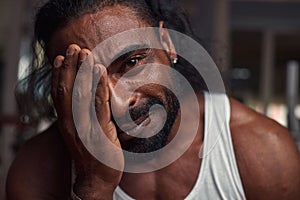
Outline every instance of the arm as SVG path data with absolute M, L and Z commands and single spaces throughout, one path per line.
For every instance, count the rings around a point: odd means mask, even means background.
M 231 99 L 232 110 L 231 127 L 234 147 L 239 169 L 247 199 L 300 199 L 300 156 L 295 144 L 289 132 L 283 127 L 276 122 L 247 108 L 241 104 Z
M 81 199 L 112 199 L 113 193 L 121 178 L 122 172 L 108 167 L 97 160 L 89 152 L 83 144 L 78 135 L 77 130 L 81 128 L 85 131 L 83 136 L 86 141 L 91 142 L 91 147 L 97 147 L 102 156 L 106 156 L 122 167 L 123 165 L 123 156 L 122 151 L 114 152 L 110 151 L 110 146 L 104 145 L 100 141 L 95 144 L 93 143 L 94 135 L 99 137 L 103 136 L 109 138 L 112 143 L 120 147 L 115 127 L 110 118 L 109 95 L 106 71 L 102 69 L 102 78 L 97 82 L 94 81 L 93 76 L 100 77 L 101 66 L 87 66 L 90 68 L 81 71 L 79 82 L 80 87 L 74 90 L 79 94 L 73 102 L 72 95 L 74 82 L 83 57 L 91 51 L 86 49 L 82 50 L 78 45 L 73 44 L 69 46 L 68 53 L 64 56 L 58 55 L 54 61 L 55 65 L 52 75 L 52 96 L 58 116 L 56 127 L 47 133 L 40 136 L 26 144 L 17 157 L 10 171 L 7 183 L 8 199 L 67 199 L 70 194 L 70 189 L 72 186 L 74 191 Z M 61 148 L 57 148 L 57 142 L 47 143 L 50 141 L 44 139 L 43 135 L 55 135 L 60 138 Z M 75 184 L 71 186 L 70 164 L 72 159 L 74 162 L 76 176 Z M 77 121 L 80 126 L 75 128 L 72 109 L 72 101 L 79 114 Z M 95 103 L 96 119 L 90 117 L 90 105 L 93 99 Z M 102 131 L 92 131 L 91 121 L 94 120 L 101 125 Z M 95 95 L 95 100 L 91 94 L 92 86 L 96 88 Z M 98 67 L 98 73 L 92 74 L 94 67 Z M 63 157 L 62 150 L 69 153 L 68 156 Z
M 25 143 L 18 153 L 9 171 L 6 184 L 7 200 L 41 200 L 45 199 L 50 200 L 67 200 L 70 193 L 71 173 L 70 158 L 64 144 L 62 139 L 59 134 L 56 127 L 52 126 L 49 130 L 37 136 Z
M 69 153 L 61 136 L 58 131 L 57 125 L 55 122 L 49 129 L 26 142 L 20 150 L 10 168 L 6 182 L 6 194 L 8 200 L 66 200 L 70 199 L 71 183 L 71 159 Z M 102 188 L 98 183 L 97 191 L 101 193 L 101 198 L 108 199 L 112 197 L 112 195 L 110 191 L 104 192 L 106 188 Z M 89 189 L 89 187 L 80 187 L 77 189 Z M 91 194 L 91 191 L 81 191 L 87 194 Z M 104 193 L 110 196 L 104 197 Z

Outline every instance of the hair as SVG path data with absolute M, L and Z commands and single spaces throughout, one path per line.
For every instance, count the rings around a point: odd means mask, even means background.
M 28 76 L 19 82 L 16 88 L 16 96 L 21 114 L 29 116 L 31 121 L 37 121 L 44 118 L 55 118 L 55 111 L 51 97 L 51 71 L 52 67 L 47 57 L 46 52 L 48 43 L 55 31 L 65 26 L 71 21 L 85 14 L 92 14 L 111 6 L 120 5 L 128 7 L 139 17 L 147 22 L 152 26 L 158 26 L 158 21 L 164 21 L 166 28 L 175 30 L 190 36 L 196 40 L 192 30 L 188 19 L 182 10 L 178 0 L 50 0 L 41 7 L 36 14 L 34 28 L 34 35 L 32 43 L 32 62 L 28 69 Z M 175 65 L 181 73 L 192 81 L 198 82 L 198 86 L 203 84 L 199 84 L 199 77 L 195 77 L 195 71 L 186 67 L 189 63 L 183 59 L 179 59 L 179 63 Z M 195 86 L 196 84 L 191 84 Z

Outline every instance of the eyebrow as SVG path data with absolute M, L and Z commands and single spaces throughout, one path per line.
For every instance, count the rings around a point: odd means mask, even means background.
M 134 45 L 131 45 L 124 48 L 115 55 L 111 60 L 112 61 L 114 61 L 126 54 L 127 54 L 135 50 L 142 49 L 148 49 L 151 47 L 147 44 L 138 44 Z

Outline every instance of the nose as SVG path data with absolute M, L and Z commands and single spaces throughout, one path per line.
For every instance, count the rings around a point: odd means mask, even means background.
M 116 86 L 116 82 L 114 79 L 110 78 L 108 79 L 108 83 L 110 94 L 111 110 L 114 118 L 123 118 L 127 116 L 129 108 L 135 104 L 136 100 L 135 95 L 131 94 L 129 88 L 127 87 L 129 86 L 124 83 L 117 82 L 119 83 Z

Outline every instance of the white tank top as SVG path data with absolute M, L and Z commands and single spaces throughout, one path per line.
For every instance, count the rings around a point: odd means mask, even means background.
M 195 200 L 202 199 L 204 200 L 211 199 L 215 200 L 220 199 L 226 199 L 235 200 L 246 199 L 236 162 L 231 136 L 229 124 L 230 118 L 230 106 L 228 98 L 225 94 L 215 94 L 205 93 L 205 117 L 203 149 L 199 155 L 202 159 L 201 166 L 197 180 L 191 191 L 184 200 Z M 133 198 L 128 195 L 119 187 L 117 187 L 114 193 L 113 200 L 133 200 Z

